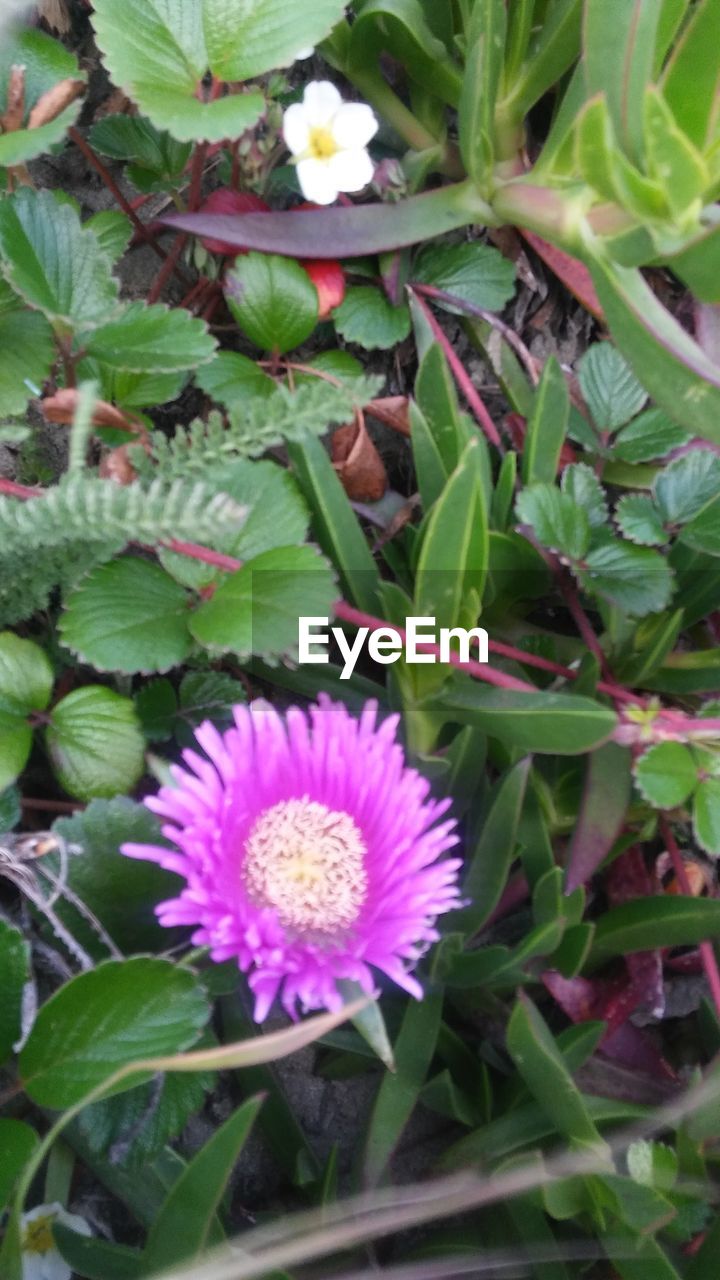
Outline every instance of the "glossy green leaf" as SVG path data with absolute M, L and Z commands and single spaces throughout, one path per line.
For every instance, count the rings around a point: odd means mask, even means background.
M 64 643 L 85 662 L 102 671 L 145 672 L 166 670 L 181 663 L 192 649 L 192 638 L 188 630 L 189 598 L 185 590 L 157 565 L 137 557 L 124 557 L 98 567 L 84 579 L 67 600 L 59 631 Z
M 611 909 L 598 920 L 591 956 L 591 961 L 600 963 L 614 956 L 666 947 L 693 945 L 705 939 L 720 937 L 720 901 L 677 896 L 657 896 L 650 899 L 637 899 Z
M 521 121 L 528 111 L 552 86 L 556 84 L 576 59 L 580 50 L 580 40 L 583 0 L 552 0 L 543 13 L 543 22 L 535 24 L 523 65 L 503 107 L 510 121 Z
M 72 1268 L 74 1273 L 89 1280 L 139 1280 L 143 1272 L 143 1257 L 137 1250 L 93 1236 L 88 1237 L 72 1230 L 60 1223 L 53 1225 L 53 1236 L 61 1257 Z
M 39 1140 L 37 1134 L 29 1125 L 17 1119 L 0 1118 L 0 1147 L 3 1157 L 0 1167 L 0 1210 L 4 1210 L 10 1199 L 15 1184 L 23 1169 L 37 1147 Z
M 720 65 L 717 58 L 716 43 L 717 32 L 720 26 L 720 5 L 717 0 L 701 0 L 694 10 L 667 64 L 662 77 L 662 90 L 679 126 L 696 147 L 703 149 L 710 139 L 710 133 L 714 125 L 714 107 L 720 88 Z
M 415 402 L 411 400 L 409 408 L 412 452 L 418 488 L 424 511 L 427 512 L 442 494 L 448 474 L 439 449 L 426 417 Z
M 85 685 L 68 694 L 53 709 L 45 732 L 47 748 L 57 777 L 68 793 L 82 800 L 112 796 L 132 788 L 142 774 L 144 765 L 144 739 L 131 701 L 110 689 L 95 685 Z
M 687 523 L 712 504 L 717 494 L 720 483 L 720 457 L 707 450 L 694 450 L 670 462 L 659 472 L 653 486 L 653 494 L 663 522 L 671 525 Z
M 629 494 L 622 497 L 616 508 L 615 519 L 619 529 L 629 541 L 648 546 L 661 546 L 670 541 L 665 531 L 660 514 L 651 497 L 644 494 Z
M 507 1031 L 507 1047 L 518 1071 L 529 1090 L 566 1140 L 576 1146 L 593 1148 L 602 1157 L 604 1144 L 579 1092 L 573 1081 L 561 1054 L 545 1022 L 531 1001 L 522 995 L 518 1000 L 512 1013 Z
M 677 124 L 674 116 L 660 91 L 653 87 L 648 87 L 645 92 L 644 109 L 644 130 L 647 168 L 652 177 L 663 186 L 671 212 L 680 220 L 687 213 L 694 214 L 703 194 L 710 185 L 710 174 L 703 157 Z
M 524 484 L 529 485 L 538 482 L 554 483 L 561 451 L 567 429 L 570 405 L 569 393 L 564 374 L 556 357 L 552 355 L 545 365 L 540 382 L 535 393 L 532 411 L 527 424 L 527 433 L 523 451 L 522 476 Z
M 515 270 L 513 264 L 494 248 L 478 241 L 456 244 L 435 243 L 425 246 L 420 252 L 411 270 L 412 283 L 431 286 L 474 306 L 491 311 L 500 311 L 513 295 L 515 286 Z M 462 314 L 461 309 L 448 300 L 440 298 L 433 303 L 452 314 Z
M 489 178 L 495 147 L 495 115 L 496 103 L 502 80 L 507 21 L 506 7 L 502 0 L 485 0 L 473 8 L 467 32 L 467 57 L 458 112 L 460 149 L 467 172 L 476 182 L 481 183 Z
M 273 379 L 250 358 L 235 351 L 223 350 L 217 352 L 211 362 L 200 367 L 196 375 L 196 383 L 205 393 L 218 403 L 230 407 L 236 402 L 257 397 L 265 397 L 271 394 L 275 385 Z
M 490 735 L 522 751 L 576 755 L 592 749 L 608 739 L 617 723 L 615 714 L 608 708 L 587 698 L 566 694 L 526 692 L 483 687 L 475 682 L 458 680 L 446 690 L 435 705 L 452 720 L 478 725 Z
M 273 656 L 296 653 L 298 642 L 298 621 L 301 616 L 330 616 L 337 593 L 334 575 L 329 564 L 312 546 L 280 548 L 265 552 L 249 561 L 238 571 L 228 577 L 209 599 L 198 608 L 190 620 L 190 631 L 197 641 L 212 652 L 234 652 L 242 655 Z
M 318 316 L 318 294 L 306 271 L 295 261 L 275 255 L 249 253 L 236 260 L 233 270 L 227 274 L 224 287 L 227 301 L 236 320 L 247 336 L 261 349 L 283 353 L 300 345 L 314 329 Z
M 254 78 L 277 67 L 289 66 L 303 48 L 317 44 L 329 34 L 332 27 L 343 17 L 344 7 L 342 0 L 310 0 L 300 9 L 289 9 L 283 0 L 202 0 L 202 24 L 210 69 L 222 80 L 242 81 Z
M 44 711 L 50 700 L 54 677 L 52 668 L 43 650 L 33 642 L 22 639 L 10 631 L 0 632 L 0 789 L 4 789 L 12 783 L 24 767 L 31 749 L 32 731 L 28 718 L 31 712 Z
M 647 399 L 647 393 L 637 380 L 621 353 L 610 342 L 592 344 L 578 363 L 578 378 L 584 399 L 597 428 L 602 431 L 614 431 L 630 421 L 643 407 Z
M 372 286 L 355 286 L 348 289 L 344 300 L 332 315 L 337 332 L 347 341 L 368 349 L 389 348 L 404 340 L 410 333 L 411 324 L 409 309 L 405 303 L 395 307 L 379 289 Z
M 262 1102 L 261 1096 L 245 1101 L 216 1131 L 190 1162 L 172 1188 L 151 1229 L 143 1256 L 143 1265 L 149 1273 L 198 1259 L 206 1247 L 211 1229 L 227 1183 L 248 1137 Z
M 18 930 L 0 918 L 0 983 L 3 993 L 3 999 L 0 1005 L 0 1064 L 10 1055 L 14 1044 L 20 1039 L 22 1025 L 22 1004 L 24 987 L 29 975 L 30 948 Z
M 208 1007 L 204 994 L 194 975 L 188 970 L 156 958 L 138 957 L 123 961 L 108 961 L 68 982 L 42 1006 L 30 1036 L 20 1056 L 19 1069 L 27 1093 L 36 1103 L 57 1109 L 72 1106 L 121 1067 L 138 1059 L 181 1052 L 195 1042 L 208 1017 Z
M 584 18 L 583 49 L 588 97 L 600 91 L 606 93 L 614 126 L 623 147 L 632 158 L 639 158 L 642 154 L 642 107 L 644 91 L 653 74 L 656 38 L 661 5 L 660 0 L 586 0 Z
M 442 999 L 438 993 L 427 993 L 422 1001 L 408 1001 L 394 1049 L 396 1072 L 384 1074 L 373 1108 L 364 1148 L 362 1164 L 365 1184 L 373 1186 L 380 1180 L 417 1102 L 434 1052 L 441 1019 Z
M 694 796 L 693 815 L 693 831 L 698 842 L 705 851 L 715 857 L 720 856 L 720 778 L 710 777 L 700 781 Z
M 583 559 L 588 549 L 590 538 L 590 528 L 587 514 L 570 496 L 548 483 L 537 483 L 519 493 L 516 505 L 517 518 L 523 523 L 530 526 L 538 540 L 544 545 L 574 560 Z
M 104 253 L 114 262 L 122 256 L 127 249 L 133 235 L 133 226 L 128 216 L 118 210 L 108 209 L 93 214 L 84 224 L 87 229 L 91 230 L 96 237 Z
M 148 373 L 169 373 L 193 369 L 212 359 L 217 345 L 204 323 L 182 308 L 171 308 L 158 304 L 149 306 L 141 302 L 135 302 L 128 305 L 118 317 L 103 325 L 92 333 L 86 345 L 87 353 L 112 369 Z
M 12 287 L 34 309 L 42 312 L 58 332 L 89 331 L 108 321 L 118 309 L 118 286 L 110 271 L 110 263 L 93 232 L 83 228 L 75 208 L 59 199 L 53 191 L 36 191 L 24 186 L 11 199 L 0 200 L 0 268 Z
M 643 796 L 650 804 L 659 809 L 670 809 L 682 804 L 696 790 L 698 779 L 698 767 L 689 749 L 679 742 L 664 742 L 653 745 L 637 759 L 634 768 L 635 780 Z
M 71 817 L 58 819 L 53 829 L 68 846 L 66 863 L 55 853 L 46 854 L 44 861 L 55 877 L 63 874 L 70 889 L 91 911 L 118 947 L 125 951 L 159 950 L 172 945 L 182 937 L 181 932 L 160 927 L 153 910 L 155 904 L 176 894 L 180 885 L 179 878 L 153 863 L 124 857 L 119 850 L 123 842 L 163 844 L 158 819 L 142 806 L 122 795 L 110 800 L 93 800 L 85 809 Z M 88 922 L 61 896 L 54 907 L 58 915 L 91 955 L 104 959 L 108 949 Z
M 613 336 L 636 374 L 659 405 L 683 427 L 716 443 L 720 442 L 720 376 L 717 367 L 662 305 L 638 272 L 594 258 L 589 268 Z
M 0 414 L 9 416 L 22 414 L 33 392 L 32 388 L 41 386 L 49 375 L 55 356 L 55 352 L 51 328 L 43 315 L 28 310 L 4 280 L 0 279 L 0 348 L 4 352 L 0 369 Z
M 651 408 L 642 413 L 620 431 L 616 436 L 613 443 L 613 457 L 632 464 L 647 462 L 664 457 L 673 450 L 689 442 L 691 434 L 675 424 L 665 412 L 656 408 Z
M 340 579 L 351 600 L 359 608 L 371 613 L 377 613 L 378 603 L 377 594 L 378 570 L 361 528 L 323 445 L 315 439 L 306 438 L 302 443 L 290 444 L 288 450 L 291 465 L 312 513 L 313 532 L 323 550 L 339 568 Z
M 460 622 L 463 607 L 470 591 L 475 591 L 481 601 L 488 563 L 488 539 L 487 516 L 479 467 L 480 444 L 478 440 L 471 440 L 432 510 L 424 533 L 417 564 L 414 603 L 418 616 L 435 617 L 441 626 L 454 627 Z
M 524 759 L 506 773 L 496 788 L 478 839 L 474 847 L 467 850 L 462 895 L 469 903 L 453 916 L 453 928 L 474 935 L 492 914 L 505 887 L 517 847 L 519 819 L 523 804 L 529 771 L 530 760 Z
M 208 68 L 210 59 L 203 29 L 203 3 L 188 5 L 182 0 L 128 0 L 120 12 L 113 0 L 99 0 L 94 6 L 93 22 L 97 44 L 114 84 L 125 90 L 157 128 L 166 130 L 178 141 L 220 141 L 227 137 L 236 137 L 256 123 L 264 108 L 263 95 L 256 91 L 200 101 L 197 94 Z

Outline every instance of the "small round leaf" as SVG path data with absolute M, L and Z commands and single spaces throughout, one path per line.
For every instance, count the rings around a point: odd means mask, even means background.
M 110 797 L 132 788 L 142 774 L 144 763 L 144 740 L 132 701 L 104 687 L 88 685 L 73 691 L 60 701 L 54 709 L 46 733 L 46 743 L 57 777 L 70 795 L 82 800 L 89 800 L 95 797 Z
M 275 255 L 252 252 L 238 259 L 232 271 L 227 274 L 225 289 L 228 304 L 239 325 L 250 340 L 264 350 L 284 353 L 300 345 L 312 332 L 318 320 L 318 296 L 314 284 L 296 260 Z
M 683 803 L 697 787 L 697 766 L 689 749 L 679 742 L 665 742 L 653 746 L 640 757 L 635 766 L 635 780 L 642 794 L 650 804 L 659 809 L 672 809 Z

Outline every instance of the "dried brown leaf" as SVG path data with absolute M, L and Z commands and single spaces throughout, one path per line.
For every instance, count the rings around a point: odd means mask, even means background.
M 367 432 L 362 415 L 358 415 L 355 421 L 336 430 L 331 440 L 331 453 L 333 464 L 347 494 L 353 500 L 371 502 L 379 500 L 385 493 L 388 483 L 385 467 L 375 446 Z
M 37 128 L 54 120 L 79 96 L 84 92 L 85 88 L 84 82 L 73 78 L 67 78 L 54 86 L 42 95 L 30 113 L 28 123 L 30 129 Z

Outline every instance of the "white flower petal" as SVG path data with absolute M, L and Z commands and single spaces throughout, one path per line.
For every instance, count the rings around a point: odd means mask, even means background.
M 356 149 L 339 151 L 327 162 L 335 189 L 344 192 L 355 192 L 361 190 L 372 180 L 374 173 L 374 165 L 366 149 Z
M 375 134 L 379 126 L 376 118 L 372 110 L 366 103 L 343 103 L 334 117 L 332 128 L 333 135 L 340 147 L 350 149 L 364 148 Z
M 311 57 L 314 53 L 314 46 L 306 46 L 298 51 L 295 56 L 295 60 L 304 60 Z
M 292 105 L 285 111 L 283 121 L 283 136 L 288 148 L 293 155 L 301 154 L 307 149 L 310 139 L 310 130 L 304 106 L 300 102 Z
M 77 1233 L 88 1237 L 92 1236 L 93 1232 L 88 1222 L 84 1218 L 79 1215 L 67 1212 L 63 1207 L 57 1206 L 56 1220 L 65 1226 Z
M 45 1270 L 43 1256 L 36 1253 L 32 1254 L 23 1253 L 22 1258 L 22 1280 L 45 1280 Z
M 337 88 L 330 81 L 312 81 L 306 86 L 302 105 L 307 123 L 310 127 L 328 125 L 342 104 L 342 98 Z
M 298 181 L 304 196 L 307 200 L 319 205 L 330 205 L 336 200 L 339 189 L 332 175 L 329 162 L 311 158 L 299 162 L 297 166 Z

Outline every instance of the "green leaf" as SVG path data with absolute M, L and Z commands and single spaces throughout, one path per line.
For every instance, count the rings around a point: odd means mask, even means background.
M 647 393 L 637 380 L 620 352 L 609 342 L 593 344 L 578 363 L 578 377 L 583 396 L 597 429 L 614 431 L 628 422 L 642 409 L 647 399 Z
M 283 353 L 298 346 L 312 333 L 318 319 L 318 296 L 314 285 L 298 262 L 276 255 L 248 253 L 237 260 L 232 271 L 227 274 L 225 282 L 225 295 L 233 315 L 247 336 L 261 349 Z
M 481 601 L 488 564 L 488 537 L 487 516 L 479 467 L 480 440 L 471 440 L 431 512 L 424 533 L 417 564 L 414 601 L 418 616 L 435 617 L 441 626 L 454 627 L 460 623 L 464 604 L 473 590 Z
M 504 890 L 517 847 L 518 826 L 524 800 L 530 764 L 529 759 L 524 759 L 507 772 L 496 787 L 478 840 L 474 848 L 466 852 L 466 869 L 462 894 L 470 903 L 453 916 L 453 928 L 464 932 L 469 936 L 475 934 L 492 914 Z
M 652 461 L 665 456 L 673 450 L 689 442 L 691 434 L 673 422 L 663 410 L 652 407 L 641 414 L 619 432 L 613 443 L 613 457 L 632 464 Z
M 15 1183 L 38 1146 L 39 1140 L 34 1130 L 27 1124 L 19 1120 L 7 1118 L 0 1118 L 0 1149 L 4 1155 L 0 1166 L 0 1211 L 4 1210 L 10 1199 Z
M 588 96 L 605 91 L 614 127 L 623 147 L 632 158 L 641 158 L 643 148 L 642 109 L 645 86 L 652 80 L 660 5 L 656 0 L 595 0 L 586 0 L 584 20 L 584 61 Z
M 258 397 L 266 397 L 272 393 L 275 387 L 274 380 L 252 360 L 238 352 L 224 350 L 216 352 L 212 361 L 199 369 L 195 379 L 198 386 L 215 401 L 226 406 L 231 406 L 237 402 Z
M 359 10 L 351 27 L 348 53 L 350 80 L 357 73 L 376 70 L 383 52 L 399 60 L 410 77 L 424 90 L 431 84 L 433 94 L 456 108 L 460 91 L 460 74 L 450 59 L 445 44 L 433 34 L 431 13 L 426 19 L 423 4 L 415 0 L 365 0 Z
M 367 1131 L 363 1155 L 363 1172 L 366 1185 L 373 1186 L 378 1183 L 413 1111 L 425 1082 L 427 1072 L 434 1054 L 442 1013 L 442 999 L 439 993 L 427 993 L 422 1001 L 409 1000 L 393 1050 L 397 1072 L 384 1074 L 376 1097 Z
M 461 244 L 449 244 L 437 243 L 426 245 L 420 252 L 411 270 L 412 283 L 428 285 L 441 290 L 475 307 L 490 311 L 501 311 L 513 295 L 515 287 L 515 270 L 513 264 L 496 249 L 477 241 Z M 436 299 L 436 305 L 452 314 L 462 314 L 462 310 L 443 299 Z
M 588 881 L 602 863 L 622 830 L 630 798 L 631 787 L 630 752 L 611 741 L 590 754 L 587 764 L 582 799 L 570 846 L 567 862 L 566 893 L 571 893 Z
M 648 899 L 636 899 L 609 910 L 598 920 L 590 959 L 594 963 L 601 963 L 615 956 L 668 947 L 692 945 L 704 940 L 720 937 L 720 901 L 716 900 L 669 895 L 658 895 Z
M 189 5 L 181 0 L 128 0 L 120 12 L 113 0 L 96 0 L 93 21 L 97 43 L 114 84 L 128 93 L 157 128 L 168 130 L 175 139 L 184 142 L 204 140 L 217 143 L 227 137 L 237 137 L 257 122 L 264 108 L 264 100 L 260 92 L 233 94 L 210 101 L 199 99 L 198 94 L 210 63 L 203 30 L 203 5 L 196 3 Z
M 601 528 L 607 523 L 608 515 L 607 501 L 604 489 L 591 466 L 586 463 L 577 463 L 566 466 L 563 470 L 561 480 L 561 491 L 568 495 L 576 505 L 584 510 L 591 528 Z
M 616 539 L 607 534 L 584 557 L 584 568 L 577 576 L 583 585 L 634 617 L 661 611 L 669 603 L 673 590 L 673 574 L 665 559 L 656 551 Z
M 523 484 L 528 485 L 538 482 L 554 483 L 561 451 L 567 430 L 570 406 L 568 387 L 561 367 L 556 357 L 552 355 L 545 364 L 540 382 L 534 396 L 532 412 L 528 420 L 522 467 Z
M 411 433 L 411 444 L 417 483 L 424 511 L 428 512 L 432 506 L 441 496 L 446 482 L 448 473 L 427 419 L 415 402 L 411 401 L 409 407 L 409 414 Z
M 518 1071 L 530 1092 L 556 1126 L 559 1133 L 574 1146 L 593 1148 L 601 1158 L 604 1154 L 605 1146 L 546 1023 L 530 1000 L 521 994 L 514 1008 L 507 1028 L 507 1047 Z
M 84 662 L 102 671 L 121 671 L 129 673 L 167 670 L 183 662 L 192 648 L 192 639 L 188 630 L 189 598 L 185 590 L 156 564 L 137 557 L 124 557 L 99 567 L 86 577 L 69 597 L 59 625 L 59 633 L 64 643 Z
M 93 232 L 83 228 L 76 210 L 49 191 L 35 191 L 23 186 L 12 198 L 0 201 L 0 267 L 12 287 L 34 309 L 42 312 L 58 332 L 70 333 L 77 329 L 88 331 L 106 322 L 118 309 L 118 286 L 110 271 L 110 263 Z
M 530 526 L 542 544 L 574 560 L 581 560 L 587 552 L 590 539 L 590 528 L 587 514 L 571 497 L 551 484 L 536 484 L 520 492 L 516 504 L 516 510 L 519 521 Z
M 0 832 L 9 832 L 20 823 L 21 816 L 20 794 L 16 786 L 9 786 L 0 793 Z
M 366 349 L 385 349 L 393 347 L 409 335 L 411 327 L 410 313 L 406 303 L 395 307 L 379 289 L 372 286 L 356 286 L 348 289 L 344 301 L 332 314 L 336 330 L 346 341 L 358 344 Z
M 125 214 L 117 210 L 110 209 L 101 211 L 92 215 L 84 224 L 85 228 L 92 231 L 105 254 L 114 262 L 122 256 L 128 247 L 134 231 L 131 221 Z M 131 117 L 121 117 L 126 120 Z
M 68 793 L 82 800 L 112 796 L 132 788 L 142 774 L 144 765 L 144 740 L 131 700 L 101 686 L 87 685 L 72 691 L 53 708 L 46 732 L 46 744 L 57 777 Z
M 244 656 L 276 657 L 297 652 L 299 616 L 330 616 L 337 589 L 333 573 L 327 561 L 311 546 L 277 548 L 256 557 L 227 579 L 216 591 L 211 599 L 201 605 L 190 620 L 190 630 L 197 641 L 212 652 L 234 652 Z
M 638 544 L 653 546 L 662 546 L 670 540 L 664 529 L 660 515 L 651 496 L 643 494 L 629 494 L 620 499 L 615 512 L 616 523 L 625 537 Z
M 510 89 L 509 97 L 502 105 L 508 117 L 513 122 L 521 122 L 531 107 L 551 88 L 557 83 L 578 56 L 583 5 L 581 0 L 555 0 L 544 10 L 542 22 L 535 24 L 522 68 Z
M 190 1162 L 173 1186 L 151 1229 L 143 1255 L 143 1268 L 150 1273 L 198 1260 L 207 1246 L 224 1191 L 249 1135 L 262 1102 L 261 1096 L 246 1101 L 223 1123 Z
M 664 524 L 684 524 L 694 518 L 716 497 L 720 483 L 720 457 L 706 450 L 696 449 L 671 462 L 659 472 L 653 485 L 653 494 Z
M 248 515 L 239 534 L 228 542 L 227 549 L 241 560 L 249 560 L 264 552 L 280 546 L 287 546 L 304 541 L 309 521 L 309 511 L 296 482 L 290 473 L 273 461 L 238 459 L 221 465 L 207 473 L 208 480 L 229 495 L 240 505 L 248 507 Z
M 683 804 L 696 789 L 698 781 L 698 767 L 689 749 L 679 742 L 663 742 L 652 746 L 637 759 L 634 768 L 635 781 L 645 799 L 657 809 L 671 809 Z
M 720 856 L 720 778 L 707 778 L 700 781 L 694 796 L 693 819 L 693 830 L 697 841 L 706 852 L 714 856 Z
M 88 140 L 95 151 L 128 164 L 128 177 L 142 192 L 178 187 L 184 181 L 183 174 L 191 153 L 191 143 L 178 142 L 168 133 L 158 129 L 148 120 L 140 116 L 110 115 L 92 125 Z
M 87 1237 L 58 1222 L 53 1225 L 53 1237 L 62 1258 L 78 1275 L 93 1280 L 141 1280 L 142 1255 L 137 1250 L 101 1239 L 95 1236 Z
M 28 1040 L 20 1055 L 19 1068 L 25 1090 L 37 1104 L 55 1109 L 71 1107 L 121 1067 L 137 1059 L 179 1053 L 194 1044 L 209 1015 L 204 990 L 190 971 L 160 958 L 136 957 L 122 961 L 107 961 L 67 982 L 41 1007 Z M 130 1077 L 132 1083 L 122 1082 L 125 1089 L 140 1082 Z
M 612 334 L 637 376 L 661 408 L 691 432 L 718 443 L 720 439 L 720 375 L 717 367 L 662 305 L 638 272 L 596 257 L 590 263 L 591 275 Z
M 415 384 L 415 393 L 419 409 L 423 415 L 442 464 L 446 478 L 457 466 L 461 455 L 471 437 L 460 413 L 454 382 L 444 353 L 438 343 L 432 343 L 421 358 Z
M 74 122 L 79 114 L 81 103 L 79 99 L 69 105 L 53 120 L 38 127 L 28 128 L 28 117 L 42 96 L 65 80 L 83 81 L 86 77 L 80 71 L 76 58 L 58 41 L 40 31 L 18 27 L 2 30 L 2 45 L 0 49 L 0 105 L 7 106 L 10 71 L 15 66 L 22 66 L 24 71 L 24 114 L 21 128 L 0 135 L 0 166 L 22 165 L 47 151 L 62 140 L 67 130 Z
M 21 1032 L 23 991 L 29 976 L 30 948 L 17 929 L 0 919 L 0 983 L 3 993 L 3 999 L 0 1005 L 0 1064 L 4 1062 L 11 1052 L 14 1044 L 20 1039 Z
M 287 446 L 291 465 L 311 509 L 314 535 L 325 553 L 338 569 L 343 588 L 357 607 L 370 613 L 376 613 L 378 606 L 377 589 L 379 578 L 377 566 L 346 494 L 334 470 L 323 445 L 313 437 Z
M 343 16 L 345 6 L 342 0 L 309 0 L 300 8 L 289 8 L 284 0 L 203 0 L 202 9 L 204 34 L 210 68 L 218 78 L 231 81 L 242 81 L 254 78 L 277 67 L 288 66 L 302 49 L 317 44 L 329 34 L 332 28 Z M 175 0 L 180 6 L 184 0 Z
M 682 543 L 698 551 L 714 556 L 720 555 L 720 500 L 716 496 L 686 525 L 681 534 L 680 539 Z
M 506 7 L 502 0 L 488 0 L 475 6 L 470 17 L 467 33 L 467 56 L 458 111 L 458 123 L 460 148 L 466 171 L 478 184 L 488 179 L 496 149 L 495 128 L 496 103 L 502 82 L 507 23 Z M 499 158 L 506 159 L 501 151 Z
M 710 184 L 709 170 L 702 156 L 679 127 L 671 110 L 657 87 L 649 86 L 645 90 L 644 109 L 644 122 L 646 165 L 651 176 L 663 187 L 669 207 L 678 220 L 688 215 L 695 219 L 697 203 Z
M 664 96 L 673 113 L 678 126 L 695 146 L 704 151 L 714 125 L 713 105 L 716 101 L 720 87 L 720 65 L 718 61 L 715 41 L 720 21 L 720 5 L 717 0 L 702 0 L 694 8 L 663 73 L 662 88 Z
M 436 704 L 438 710 L 461 723 L 477 724 L 490 735 L 522 751 L 575 755 L 591 750 L 609 738 L 617 724 L 616 716 L 610 709 L 585 697 L 566 694 L 536 693 L 480 687 L 476 682 L 458 680 L 446 690 Z
M 11 784 L 25 766 L 32 745 L 32 730 L 27 718 L 31 712 L 46 710 L 52 691 L 54 676 L 51 666 L 43 650 L 33 643 L 18 637 L 11 631 L 0 632 L 0 789 L 4 789 Z
M 87 353 L 112 369 L 148 373 L 170 373 L 192 369 L 212 359 L 217 345 L 203 321 L 192 316 L 183 308 L 172 308 L 159 304 L 149 306 L 141 302 L 135 302 L 127 305 L 118 317 L 96 329 L 85 345 Z
M 69 818 L 60 818 L 52 829 L 67 845 L 67 858 L 63 864 L 59 854 L 49 853 L 44 860 L 55 876 L 63 876 L 70 889 L 93 913 L 118 947 L 126 951 L 159 950 L 181 939 L 180 931 L 168 930 L 157 923 L 153 908 L 161 900 L 176 896 L 181 883 L 178 877 L 153 863 L 125 857 L 119 850 L 123 842 L 164 845 L 158 819 L 142 806 L 124 796 L 108 800 L 94 800 L 82 811 Z M 55 904 L 56 912 L 91 955 L 104 958 L 107 949 L 87 921 L 61 896 Z
M 188 672 L 183 678 L 179 692 L 179 715 L 189 726 L 196 727 L 208 718 L 217 724 L 231 723 L 233 706 L 246 701 L 246 692 L 241 682 L 228 674 L 220 671 Z
M 52 331 L 44 316 L 26 309 L 20 299 L 1 278 L 0 280 L 0 348 L 4 354 L 0 366 L 0 415 L 12 416 L 22 414 L 35 387 L 40 387 L 49 376 L 55 356 Z
M 207 1093 L 215 1084 L 214 1073 L 165 1073 L 160 1080 L 152 1080 L 121 1093 L 116 1093 L 84 1108 L 75 1122 L 82 1136 L 84 1150 L 91 1153 L 94 1161 L 120 1167 L 130 1176 L 141 1173 L 142 1169 L 160 1157 L 167 1144 L 180 1136 L 191 1118 L 202 1109 Z M 201 1044 L 214 1043 L 211 1033 L 205 1032 Z

